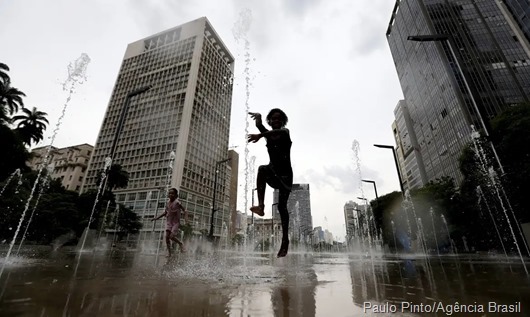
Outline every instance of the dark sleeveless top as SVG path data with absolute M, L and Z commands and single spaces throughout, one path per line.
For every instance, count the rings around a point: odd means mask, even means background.
M 275 140 L 271 137 L 267 137 L 267 144 L 266 144 L 270 159 L 270 163 L 269 164 L 278 176 L 282 176 L 289 184 L 287 185 L 292 185 L 292 180 L 293 174 L 291 165 L 290 154 L 291 147 L 292 143 L 290 137 L 289 132 L 286 128 L 281 130 L 285 130 L 285 133 L 281 133 L 279 138 Z

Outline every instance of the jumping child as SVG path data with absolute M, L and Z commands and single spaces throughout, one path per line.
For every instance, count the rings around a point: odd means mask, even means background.
M 251 206 L 250 211 L 260 216 L 264 216 L 264 203 L 266 184 L 274 188 L 279 190 L 279 195 L 278 210 L 280 214 L 282 226 L 282 241 L 280 249 L 277 256 L 282 257 L 286 256 L 288 252 L 289 242 L 288 236 L 289 218 L 287 203 L 291 190 L 293 182 L 293 175 L 290 157 L 290 151 L 292 143 L 290 137 L 289 130 L 284 127 L 288 121 L 286 114 L 278 108 L 273 108 L 268 114 L 266 118 L 267 122 L 273 130 L 268 130 L 263 126 L 262 121 L 261 114 L 248 112 L 255 121 L 256 125 L 260 132 L 259 134 L 248 134 L 247 141 L 255 143 L 265 136 L 270 161 L 268 165 L 259 166 L 257 177 L 257 186 L 258 206 Z
M 168 251 L 168 257 L 171 257 L 172 248 L 171 247 L 171 240 L 177 243 L 180 247 L 182 252 L 186 252 L 183 242 L 178 239 L 177 236 L 180 224 L 181 214 L 184 213 L 184 220 L 187 222 L 188 215 L 187 212 L 178 199 L 178 190 L 175 188 L 171 188 L 168 192 L 168 196 L 169 200 L 166 205 L 164 213 L 151 220 L 154 221 L 159 219 L 164 216 L 166 216 L 166 238 L 165 238 Z

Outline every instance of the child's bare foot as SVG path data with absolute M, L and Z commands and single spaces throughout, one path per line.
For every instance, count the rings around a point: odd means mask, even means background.
M 282 243 L 279 251 L 277 255 L 278 258 L 287 256 L 288 250 L 289 242 L 288 240 L 286 241 L 282 241 Z
M 187 251 L 187 249 L 183 246 L 185 245 L 181 245 L 181 251 L 182 253 L 186 253 Z
M 264 216 L 264 206 L 252 206 L 250 209 L 250 211 L 258 215 L 259 216 Z

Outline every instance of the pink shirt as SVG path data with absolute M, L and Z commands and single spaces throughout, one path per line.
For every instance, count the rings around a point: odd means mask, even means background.
M 167 227 L 170 228 L 177 224 L 177 226 L 180 224 L 181 214 L 184 210 L 184 208 L 178 199 L 175 199 L 173 202 L 169 201 L 167 202 L 165 212 L 166 213 Z

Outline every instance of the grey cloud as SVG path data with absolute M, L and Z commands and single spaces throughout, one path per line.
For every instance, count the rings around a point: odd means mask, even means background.
M 333 188 L 336 192 L 354 195 L 360 185 L 360 179 L 353 170 L 349 167 L 335 165 L 323 167 L 323 171 L 309 170 L 306 171 L 296 177 L 295 182 L 300 183 L 308 183 L 317 188 L 323 188 L 327 186 Z
M 287 10 L 289 12 L 299 17 L 304 15 L 310 7 L 318 6 L 321 2 L 321 0 L 286 0 L 281 2 L 283 3 L 283 4 Z
M 368 11 L 363 11 L 363 14 L 355 21 L 351 27 L 351 33 L 355 35 L 352 41 L 352 45 L 350 54 L 351 56 L 368 55 L 373 52 L 383 49 L 387 45 L 385 36 L 386 28 L 390 19 L 391 12 L 385 12 L 382 8 L 384 7 L 382 1 L 374 1 L 373 4 L 372 10 Z

